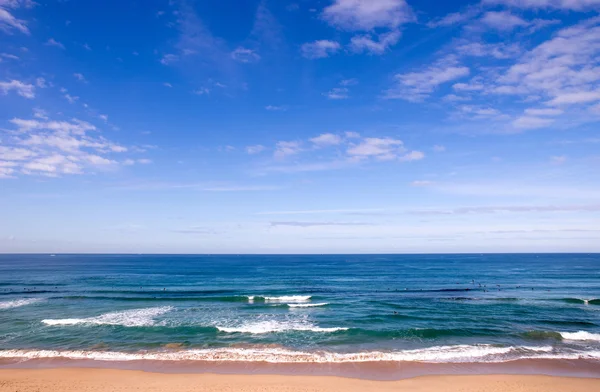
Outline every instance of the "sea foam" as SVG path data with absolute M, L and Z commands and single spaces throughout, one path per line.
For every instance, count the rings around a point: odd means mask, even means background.
M 596 334 L 584 331 L 579 331 L 577 332 L 560 332 L 561 337 L 566 340 L 591 341 L 600 341 L 600 334 Z
M 305 304 L 297 304 L 291 303 L 286 305 L 291 308 L 301 308 L 320 307 L 330 305 L 327 303 L 323 303 Z
M 0 310 L 2 310 L 14 308 L 33 304 L 44 301 L 44 299 L 40 298 L 30 298 L 28 299 L 23 299 L 7 301 L 0 302 Z
M 316 326 L 305 322 L 283 321 L 276 321 L 272 320 L 268 321 L 252 322 L 243 324 L 239 326 L 235 326 L 231 327 L 227 326 L 217 326 L 217 329 L 222 332 L 229 333 L 239 333 L 258 334 L 277 333 L 291 331 L 318 332 L 329 333 L 346 330 L 349 328 L 325 328 Z
M 310 301 L 311 297 L 312 296 L 305 296 L 296 295 L 292 296 L 266 296 L 262 298 L 264 298 L 266 302 L 306 302 Z
M 79 319 L 75 318 L 69 319 L 48 319 L 42 320 L 42 323 L 52 326 L 63 326 L 83 324 L 86 325 L 119 325 L 127 327 L 139 327 L 156 325 L 154 318 L 171 311 L 175 308 L 168 306 L 164 307 L 160 307 L 128 310 L 108 313 L 95 317 Z
M 296 351 L 274 348 L 230 348 L 187 350 L 174 352 L 146 352 L 132 353 L 118 352 L 31 350 L 0 350 L 0 358 L 9 358 L 30 360 L 35 359 L 60 358 L 78 360 L 120 361 L 152 360 L 159 361 L 192 361 L 298 363 L 349 363 L 372 362 L 415 362 L 438 363 L 493 363 L 511 361 L 519 359 L 600 359 L 600 351 L 592 351 L 572 353 L 553 352 L 553 348 L 549 346 L 535 347 L 501 347 L 490 345 L 457 345 L 455 346 L 439 346 L 421 349 L 387 352 L 376 351 L 351 353 L 313 352 Z

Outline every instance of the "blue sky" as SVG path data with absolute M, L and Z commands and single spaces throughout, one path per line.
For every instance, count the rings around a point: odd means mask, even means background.
M 0 252 L 321 253 L 600 251 L 600 0 L 492 0 L 472 1 L 348 0 L 68 1 L 0 0 Z

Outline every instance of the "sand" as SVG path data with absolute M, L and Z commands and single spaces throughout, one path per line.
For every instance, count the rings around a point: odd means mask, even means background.
M 26 392 L 30 391 L 65 392 L 85 391 L 108 392 L 142 391 L 155 392 L 186 392 L 190 391 L 223 392 L 320 392 L 338 391 L 351 392 L 376 391 L 417 392 L 441 391 L 448 392 L 575 392 L 600 391 L 600 378 L 593 379 L 541 376 L 501 375 L 438 376 L 429 376 L 397 381 L 372 381 L 346 378 L 309 376 L 243 375 L 186 374 L 166 374 L 124 370 L 96 369 L 0 369 L 0 392 Z

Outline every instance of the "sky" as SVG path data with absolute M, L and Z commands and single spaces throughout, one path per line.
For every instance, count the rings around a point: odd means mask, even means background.
M 0 252 L 87 253 L 420 253 L 485 252 L 600 252 L 600 0 L 196 0 L 77 1 L 73 0 L 0 0 Z

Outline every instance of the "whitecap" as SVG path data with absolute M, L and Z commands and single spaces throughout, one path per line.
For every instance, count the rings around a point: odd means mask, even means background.
M 579 331 L 577 332 L 560 332 L 560 335 L 566 340 L 591 341 L 600 341 L 600 334 L 597 334 L 584 331 Z
M 292 296 L 265 296 L 264 298 L 266 302 L 306 302 L 310 301 L 310 300 L 312 296 L 306 296 L 294 295 Z
M 154 318 L 168 312 L 172 311 L 174 308 L 170 306 L 152 308 L 136 309 L 107 313 L 96 317 L 85 318 L 53 319 L 48 319 L 42 320 L 42 323 L 52 326 L 62 326 L 83 324 L 86 325 L 119 325 L 129 327 L 138 327 L 155 325 Z
M 0 310 L 3 310 L 34 304 L 45 300 L 41 298 L 30 298 L 28 299 L 23 299 L 7 301 L 0 302 Z
M 301 308 L 320 307 L 330 305 L 327 303 L 323 303 L 305 304 L 295 304 L 291 303 L 286 305 L 291 308 Z
M 248 323 L 238 326 L 231 327 L 227 326 L 218 326 L 216 327 L 219 331 L 227 333 L 239 333 L 258 334 L 277 333 L 289 331 L 319 332 L 326 333 L 348 330 L 348 328 L 337 327 L 329 328 L 320 327 L 307 323 L 302 323 L 286 321 L 262 321 L 258 322 L 254 322 Z

